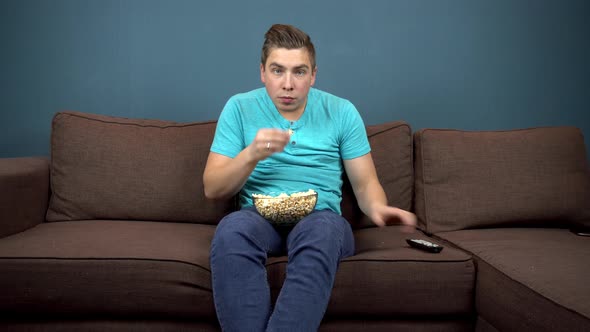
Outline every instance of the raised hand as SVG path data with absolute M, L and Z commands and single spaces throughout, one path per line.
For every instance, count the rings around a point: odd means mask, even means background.
M 265 159 L 275 153 L 282 152 L 289 141 L 290 137 L 289 132 L 282 130 L 269 128 L 271 129 L 260 129 L 257 133 L 254 139 L 249 146 L 254 159 L 259 161 Z

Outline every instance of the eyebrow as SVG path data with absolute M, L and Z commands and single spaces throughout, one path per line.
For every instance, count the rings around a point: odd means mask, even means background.
M 282 69 L 286 68 L 286 67 L 275 62 L 269 64 L 269 67 L 273 67 L 274 66 Z M 295 65 L 294 69 L 309 69 L 309 66 L 305 64 L 300 65 L 296 66 Z

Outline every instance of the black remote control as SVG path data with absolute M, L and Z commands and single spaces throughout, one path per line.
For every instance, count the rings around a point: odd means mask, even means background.
M 406 242 L 411 246 L 418 249 L 433 253 L 439 253 L 444 247 L 437 244 L 432 243 L 428 241 L 419 239 L 406 239 Z

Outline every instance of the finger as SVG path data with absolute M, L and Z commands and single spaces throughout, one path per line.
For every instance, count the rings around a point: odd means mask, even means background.
M 261 148 L 263 153 L 269 155 L 283 150 L 283 146 L 278 142 L 269 140 L 269 141 L 264 142 L 261 144 Z
M 288 143 L 290 139 L 290 137 L 288 133 L 283 132 L 279 132 L 274 135 L 270 141 L 275 145 L 276 145 L 281 148 L 284 148 Z
M 416 224 L 416 215 L 408 211 L 403 210 L 399 209 L 400 213 L 398 217 L 402 224 L 404 224 L 410 226 L 415 226 Z
M 284 139 L 288 139 L 289 135 L 289 132 L 285 130 L 279 129 L 272 128 L 268 129 L 260 129 L 259 134 L 266 139 L 277 139 L 279 138 Z
M 376 226 L 381 227 L 385 227 L 386 225 L 386 224 L 383 220 L 379 219 L 375 219 L 374 221 L 373 219 L 373 222 Z
M 290 137 L 288 132 L 282 130 L 276 129 L 261 129 L 258 133 L 255 139 L 258 144 L 265 148 L 271 150 L 274 146 L 274 151 L 280 150 L 280 148 L 284 147 L 288 142 Z
M 287 136 L 281 135 L 284 133 L 280 133 L 282 134 L 273 137 L 273 139 L 269 140 L 270 143 L 272 148 L 274 148 L 274 151 L 277 152 L 283 151 L 289 142 L 289 138 L 288 134 Z

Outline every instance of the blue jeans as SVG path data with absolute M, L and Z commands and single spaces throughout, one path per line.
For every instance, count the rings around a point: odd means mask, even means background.
M 275 227 L 262 217 L 251 207 L 230 214 L 221 220 L 217 227 L 211 247 L 210 257 L 214 300 L 217 316 L 223 331 L 316 331 L 325 313 L 340 260 L 354 254 L 354 240 L 351 228 L 348 222 L 338 214 L 327 210 L 315 211 L 286 231 Z M 267 257 L 283 255 L 288 254 L 287 275 L 273 310 L 265 265 Z

